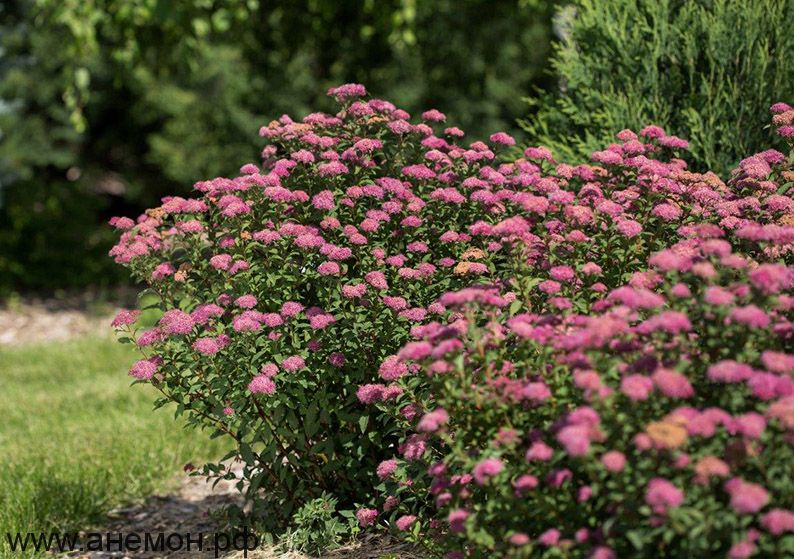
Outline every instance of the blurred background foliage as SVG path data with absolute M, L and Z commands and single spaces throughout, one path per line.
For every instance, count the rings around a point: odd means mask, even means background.
M 770 124 L 769 106 L 776 101 L 794 103 L 794 0 L 576 0 L 561 9 L 555 21 L 561 39 L 555 43 L 551 66 L 560 86 L 528 100 L 537 111 L 520 123 L 533 142 L 550 147 L 562 161 L 585 161 L 591 153 L 614 140 L 614 134 L 625 127 L 636 130 L 652 122 L 661 125 L 669 132 L 690 140 L 690 167 L 699 171 L 709 169 L 725 177 L 740 159 L 778 143 Z
M 794 0 L 249 0 L 4 0 L 0 5 L 0 296 L 13 291 L 113 285 L 125 277 L 106 255 L 115 235 L 105 224 L 110 215 L 135 215 L 167 194 L 188 194 L 194 181 L 237 172 L 241 164 L 257 160 L 261 144 L 257 128 L 286 112 L 296 117 L 333 107 L 325 95 L 326 88 L 350 81 L 364 83 L 373 94 L 392 101 L 414 113 L 437 107 L 475 139 L 503 129 L 534 145 L 550 145 L 562 159 L 581 160 L 623 128 L 655 122 L 693 142 L 693 167 L 725 170 L 742 155 L 769 146 L 770 131 L 762 131 L 772 101 L 794 99 Z
M 532 0 L 134 0 L 4 0 L 0 11 L 0 290 L 65 287 L 118 282 L 121 273 L 106 256 L 113 234 L 102 225 L 111 214 L 135 214 L 167 194 L 186 194 L 195 180 L 236 172 L 243 163 L 256 160 L 261 142 L 256 133 L 260 126 L 286 112 L 299 117 L 313 111 L 333 108 L 324 93 L 328 87 L 351 81 L 365 83 L 370 91 L 415 112 L 436 106 L 474 136 L 516 127 L 515 118 L 523 112 L 522 95 L 552 79 L 546 72 L 554 3 Z

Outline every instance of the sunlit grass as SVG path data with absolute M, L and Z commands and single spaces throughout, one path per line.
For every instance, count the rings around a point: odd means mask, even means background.
M 87 338 L 66 342 L 0 349 L 0 537 L 0 557 L 12 557 L 6 546 L 6 533 L 76 530 L 100 524 L 109 509 L 143 497 L 172 483 L 186 462 L 214 458 L 221 454 L 220 444 L 203 433 L 185 430 L 180 423 L 174 421 L 171 407 L 152 411 L 153 389 L 145 386 L 130 386 L 127 369 L 135 357 L 129 346 L 123 346 L 110 339 Z

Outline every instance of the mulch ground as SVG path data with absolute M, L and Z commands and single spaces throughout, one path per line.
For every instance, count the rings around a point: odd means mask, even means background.
M 156 538 L 158 533 L 169 534 L 205 534 L 201 552 L 195 548 L 188 550 L 165 551 L 141 549 L 136 551 L 118 549 L 103 539 L 103 551 L 77 552 L 59 554 L 62 559 L 155 559 L 208 558 L 221 557 L 228 559 L 310 559 L 306 554 L 286 551 L 278 547 L 260 545 L 257 549 L 245 552 L 232 550 L 215 552 L 212 533 L 223 532 L 221 514 L 224 507 L 233 504 L 244 506 L 243 500 L 233 481 L 222 480 L 215 486 L 201 477 L 185 475 L 181 480 L 179 489 L 173 493 L 153 496 L 141 504 L 111 511 L 107 524 L 84 531 L 83 537 L 91 533 L 122 535 L 137 534 L 143 539 L 147 533 Z M 410 545 L 380 536 L 365 537 L 322 555 L 320 559 L 377 559 L 385 557 L 392 559 L 419 559 L 423 558 Z M 240 466 L 233 466 L 232 470 L 239 476 Z

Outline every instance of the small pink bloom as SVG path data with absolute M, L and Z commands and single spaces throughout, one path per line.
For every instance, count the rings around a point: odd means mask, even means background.
M 267 375 L 260 374 L 260 375 L 255 376 L 248 386 L 249 391 L 254 394 L 266 394 L 271 395 L 275 392 L 276 388 L 275 382 Z
M 776 508 L 771 510 L 762 517 L 761 524 L 767 531 L 774 535 L 778 536 L 786 532 L 794 532 L 794 512 L 780 508 Z
M 560 531 L 554 528 L 553 528 L 544 532 L 539 536 L 538 541 L 541 545 L 548 547 L 556 546 L 559 542 L 560 538 Z
M 601 458 L 601 462 L 608 471 L 615 473 L 622 471 L 626 463 L 626 459 L 623 453 L 616 451 L 607 451 Z
M 665 514 L 669 508 L 674 508 L 680 506 L 684 500 L 684 493 L 678 488 L 666 479 L 660 478 L 653 478 L 650 482 L 646 490 L 645 497 L 645 501 L 653 510 L 657 514 Z
M 136 361 L 129 370 L 129 374 L 139 380 L 149 380 L 153 376 L 157 369 L 157 365 L 156 360 L 150 359 Z
M 761 510 L 769 501 L 769 494 L 763 486 L 753 483 L 747 482 L 739 478 L 734 478 L 725 484 L 726 491 L 730 494 L 730 505 L 738 514 L 754 514 Z
M 417 517 L 413 515 L 405 515 L 398 518 L 395 522 L 397 529 L 401 531 L 405 531 L 409 529 L 416 521 Z
M 491 478 L 499 474 L 503 468 L 503 464 L 499 459 L 493 458 L 487 458 L 476 464 L 473 470 L 473 475 L 475 480 L 479 485 L 483 485 Z
M 296 371 L 306 366 L 303 358 L 299 356 L 295 355 L 296 356 L 291 356 L 283 360 L 281 364 L 282 368 L 287 371 Z
M 374 524 L 377 518 L 378 514 L 377 510 L 373 509 L 361 508 L 356 513 L 356 517 L 361 527 L 366 527 L 370 526 Z
M 376 473 L 381 480 L 385 479 L 391 476 L 396 470 L 398 465 L 396 459 L 390 459 L 382 462 L 378 465 Z
M 121 309 L 114 318 L 111 323 L 112 327 L 117 327 L 133 325 L 137 320 L 140 315 L 140 311 L 135 310 Z
M 435 432 L 443 426 L 447 424 L 449 420 L 449 416 L 443 408 L 439 408 L 424 415 L 419 422 L 416 428 L 418 432 Z

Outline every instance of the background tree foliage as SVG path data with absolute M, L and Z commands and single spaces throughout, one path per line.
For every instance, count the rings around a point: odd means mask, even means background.
M 531 0 L 436 0 L 182 0 L 13 0 L 0 6 L 0 269 L 0 290 L 109 284 L 119 279 L 106 256 L 110 232 L 101 225 L 109 215 L 146 208 L 164 194 L 187 193 L 195 180 L 236 172 L 241 164 L 256 160 L 261 141 L 256 134 L 258 127 L 285 112 L 299 115 L 332 107 L 323 92 L 330 86 L 349 81 L 365 83 L 372 92 L 416 111 L 434 107 L 448 113 L 454 122 L 476 136 L 514 127 L 515 118 L 524 112 L 522 94 L 545 83 L 554 3 Z
M 106 257 L 111 232 L 103 224 L 111 214 L 133 214 L 167 194 L 186 194 L 194 181 L 234 173 L 243 162 L 256 161 L 261 144 L 257 128 L 283 113 L 298 115 L 332 108 L 324 93 L 328 87 L 350 81 L 364 83 L 374 93 L 416 112 L 436 106 L 475 138 L 503 129 L 514 133 L 518 116 L 529 144 L 550 146 L 561 160 L 581 160 L 623 128 L 635 128 L 654 122 L 692 142 L 691 166 L 726 173 L 740 156 L 768 146 L 774 133 L 765 128 L 770 103 L 794 98 L 794 0 L 256 0 L 7 0 L 0 5 L 0 294 L 13 289 L 66 287 L 116 283 L 121 277 Z M 559 35 L 551 60 L 551 37 Z
M 774 131 L 766 127 L 772 102 L 794 100 L 794 0 L 573 0 L 562 9 L 556 21 L 562 39 L 555 46 L 551 64 L 559 86 L 530 100 L 539 113 L 521 123 L 533 143 L 549 146 L 561 160 L 583 160 L 595 149 L 614 139 L 614 134 L 624 128 L 636 129 L 653 122 L 692 142 L 691 166 L 697 170 L 710 169 L 725 175 L 741 157 L 773 145 Z

